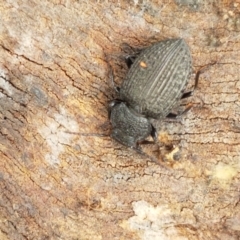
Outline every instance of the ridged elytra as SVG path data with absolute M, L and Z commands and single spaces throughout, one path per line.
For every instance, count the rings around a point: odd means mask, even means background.
M 170 112 L 180 99 L 191 95 L 192 91 L 185 93 L 183 92 L 190 78 L 192 71 L 192 61 L 189 47 L 183 39 L 170 39 L 156 43 L 151 46 L 146 48 L 139 53 L 130 68 L 125 80 L 123 82 L 119 92 L 119 98 L 110 102 L 110 119 L 112 126 L 112 137 L 119 142 L 127 146 L 134 148 L 139 149 L 139 143 L 143 142 L 150 134 L 156 141 L 156 131 L 149 120 L 151 118 L 160 119 L 174 115 Z M 197 87 L 197 78 L 194 86 Z

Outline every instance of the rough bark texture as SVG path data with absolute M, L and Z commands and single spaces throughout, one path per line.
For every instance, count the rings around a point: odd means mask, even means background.
M 157 1 L 80 1 L 68 0 L 40 1 L 8 0 L 0 2 L 0 132 L 0 239 L 136 239 L 224 239 L 237 240 L 240 236 L 240 162 L 240 4 L 235 1 L 193 0 Z M 155 164 L 148 158 L 113 141 L 110 137 L 96 135 L 100 133 L 110 134 L 107 109 L 108 101 L 117 96 L 109 81 L 108 66 L 105 54 L 114 55 L 111 62 L 118 84 L 122 81 L 127 70 L 121 58 L 124 42 L 134 46 L 147 46 L 161 39 L 183 37 L 189 45 L 192 53 L 195 71 L 211 62 L 219 61 L 201 75 L 198 89 L 193 98 L 186 100 L 193 103 L 193 108 L 177 121 L 156 122 L 159 129 L 160 145 L 144 146 L 143 150 L 159 159 L 162 166 Z M 175 149 L 166 149 L 167 145 L 173 145 Z

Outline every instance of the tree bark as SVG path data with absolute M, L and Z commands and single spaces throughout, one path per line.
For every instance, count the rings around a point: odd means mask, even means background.
M 240 158 L 240 34 L 240 3 L 232 1 L 131 1 L 63 1 L 28 1 L 0 1 L 1 22 L 0 31 L 0 173 L 0 239 L 173 239 L 240 239 L 240 204 L 239 200 Z M 194 72 L 210 63 L 218 62 L 201 73 L 198 88 L 192 98 L 184 101 L 193 105 L 190 111 L 175 121 L 155 121 L 158 131 L 159 144 L 142 147 L 147 156 L 141 155 L 111 139 L 107 108 L 108 102 L 117 96 L 111 84 L 107 56 L 112 56 L 110 62 L 119 85 L 128 71 L 122 58 L 124 54 L 123 42 L 132 46 L 145 47 L 163 39 L 183 37 L 191 48 Z M 152 158 L 157 159 L 159 165 L 153 162 Z

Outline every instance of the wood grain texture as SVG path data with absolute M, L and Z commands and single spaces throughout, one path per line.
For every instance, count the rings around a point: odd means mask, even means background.
M 240 204 L 239 200 L 240 178 L 240 69 L 240 35 L 239 14 L 240 4 L 235 1 L 198 1 L 196 5 L 190 1 L 59 1 L 27 1 L 0 1 L 0 122 L 0 238 L 5 239 L 159 239 L 240 239 Z M 193 108 L 178 121 L 157 122 L 161 144 L 144 147 L 144 151 L 157 157 L 165 167 L 160 167 L 147 158 L 113 141 L 110 137 L 96 135 L 103 133 L 108 135 L 110 131 L 107 109 L 108 102 L 116 96 L 109 79 L 106 55 L 114 55 L 115 60 L 111 62 L 118 82 L 123 81 L 127 69 L 119 56 L 123 54 L 122 42 L 134 46 L 144 47 L 166 38 L 184 38 L 192 51 L 194 71 L 214 61 L 219 62 L 208 69 L 201 75 L 198 89 L 193 98 L 185 100 L 193 104 Z M 165 146 L 173 144 L 176 148 L 168 150 Z

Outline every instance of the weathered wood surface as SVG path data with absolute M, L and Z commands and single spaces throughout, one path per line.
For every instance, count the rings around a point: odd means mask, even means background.
M 0 239 L 175 239 L 239 239 L 240 235 L 240 155 L 240 4 L 235 1 L 87 1 L 26 1 L 0 1 L 0 114 L 1 118 L 0 133 Z M 199 87 L 194 96 L 187 101 L 193 103 L 193 108 L 178 121 L 169 121 L 158 123 L 161 146 L 144 146 L 144 150 L 150 154 L 154 153 L 165 167 L 158 166 L 149 159 L 113 141 L 110 137 L 88 136 L 69 133 L 109 133 L 110 128 L 107 113 L 108 102 L 116 95 L 109 81 L 108 68 L 105 54 L 116 54 L 112 63 L 117 82 L 122 82 L 127 69 L 119 57 L 123 51 L 122 43 L 138 46 L 147 46 L 156 41 L 182 36 L 187 42 L 192 52 L 195 71 L 206 64 L 215 61 L 219 61 L 201 75 Z M 173 143 L 179 151 L 178 161 L 173 161 L 164 146 Z

